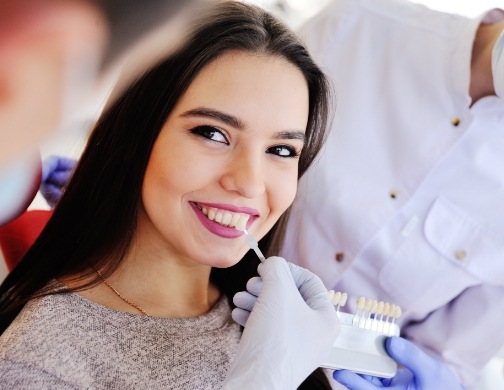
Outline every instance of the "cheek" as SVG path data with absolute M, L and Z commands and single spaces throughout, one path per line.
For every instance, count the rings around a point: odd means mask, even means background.
M 297 187 L 298 183 L 297 178 L 297 170 L 296 170 L 288 174 L 278 175 L 271 181 L 270 192 L 270 202 L 271 210 L 278 218 L 292 203 L 297 191 Z

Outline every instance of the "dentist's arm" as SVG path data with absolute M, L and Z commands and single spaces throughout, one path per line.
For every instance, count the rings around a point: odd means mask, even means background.
M 309 271 L 289 263 L 279 257 L 271 257 L 259 266 L 258 271 L 261 277 L 251 278 L 247 285 L 247 291 L 237 293 L 234 298 L 237 308 L 232 311 L 233 318 L 245 328 L 241 339 L 236 357 L 226 379 L 223 389 L 296 389 L 316 368 L 320 366 L 328 355 L 333 342 L 339 332 L 339 321 L 326 289 L 320 279 Z

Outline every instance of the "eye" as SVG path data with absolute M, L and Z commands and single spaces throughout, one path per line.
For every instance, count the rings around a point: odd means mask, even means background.
M 222 143 L 228 145 L 230 144 L 222 131 L 214 127 L 206 125 L 202 125 L 191 129 L 190 132 L 197 135 L 205 138 L 212 141 Z
M 266 150 L 266 153 L 273 154 L 283 158 L 294 158 L 299 156 L 300 154 L 294 147 L 286 145 L 276 145 L 278 146 L 271 147 Z

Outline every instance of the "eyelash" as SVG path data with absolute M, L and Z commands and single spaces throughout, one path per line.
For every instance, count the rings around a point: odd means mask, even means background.
M 190 130 L 191 133 L 207 139 L 211 141 L 229 145 L 229 142 L 227 138 L 224 133 L 220 130 L 212 126 L 204 125 L 200 126 L 198 126 Z M 220 134 L 223 137 L 225 141 L 220 141 L 212 139 L 212 135 L 216 133 Z
M 215 127 L 206 125 L 204 125 L 195 127 L 190 130 L 191 133 L 209 140 L 210 141 L 224 144 L 229 146 L 229 142 L 226 136 L 222 131 Z M 266 150 L 266 153 L 275 155 L 281 158 L 295 158 L 299 157 L 300 153 L 294 147 L 287 145 L 276 145 L 271 147 Z M 212 136 L 216 134 L 216 133 L 220 134 L 225 141 L 221 141 L 212 139 Z M 287 150 L 290 154 L 286 156 L 281 155 L 281 149 Z
M 277 156 L 281 158 L 295 158 L 299 157 L 300 153 L 301 152 L 296 151 L 296 149 L 290 146 L 286 145 L 278 145 L 267 149 L 267 153 L 276 155 Z M 289 154 L 288 156 L 284 156 L 279 153 L 272 152 L 275 150 L 277 151 L 280 149 L 284 149 L 288 150 Z

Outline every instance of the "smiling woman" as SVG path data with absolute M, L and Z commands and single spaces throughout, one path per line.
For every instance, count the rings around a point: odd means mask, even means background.
M 240 218 L 245 218 L 247 230 L 257 238 L 271 235 L 269 253 L 282 236 L 287 211 L 296 194 L 297 182 L 323 145 L 328 107 L 328 89 L 325 78 L 291 30 L 260 9 L 234 1 L 211 6 L 194 22 L 193 33 L 177 52 L 145 74 L 106 110 L 96 126 L 65 193 L 42 234 L 0 287 L 0 373 L 1 383 L 27 387 L 132 388 L 220 388 L 237 349 L 241 330 L 231 319 L 231 299 L 256 272 L 258 261 L 250 254 L 243 233 L 235 228 Z M 317 371 L 304 382 L 305 387 L 328 386 L 327 380 Z

